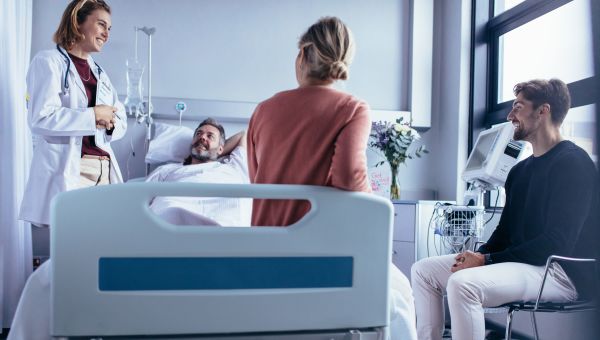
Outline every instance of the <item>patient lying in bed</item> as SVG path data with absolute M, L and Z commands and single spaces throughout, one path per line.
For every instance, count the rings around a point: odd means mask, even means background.
M 249 183 L 247 164 L 245 132 L 238 133 L 226 140 L 223 127 L 214 120 L 209 118 L 200 123 L 194 133 L 190 150 L 190 154 L 183 164 L 166 164 L 156 169 L 145 181 L 150 182 L 180 182 L 203 183 L 223 183 L 244 184 Z M 151 204 L 151 210 L 168 222 L 177 225 L 211 225 L 234 226 L 250 226 L 252 203 L 251 199 L 244 198 L 204 197 L 156 197 Z

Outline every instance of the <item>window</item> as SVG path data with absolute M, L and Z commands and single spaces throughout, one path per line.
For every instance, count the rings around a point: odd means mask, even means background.
M 498 15 L 512 8 L 526 0 L 498 0 L 494 2 L 494 16 Z
M 594 44 L 592 24 L 592 0 L 473 0 L 471 68 L 471 96 L 469 152 L 480 130 L 505 121 L 514 97 L 512 89 L 516 83 L 536 78 L 559 78 L 568 84 L 572 99 L 572 106 L 561 129 L 564 137 L 571 140 L 586 150 L 597 163 L 598 155 L 596 124 L 597 94 L 599 82 L 594 71 Z
M 499 36 L 498 63 L 498 102 L 504 102 L 514 99 L 512 89 L 514 84 L 528 79 L 556 77 L 568 83 L 594 76 L 593 43 L 590 10 L 590 4 L 588 0 L 580 0 L 570 2 L 508 32 Z
M 598 165 L 597 135 L 595 129 L 595 124 L 596 104 L 591 104 L 589 105 L 581 106 L 570 109 L 561 127 L 561 133 L 564 138 L 570 140 L 585 150 Z

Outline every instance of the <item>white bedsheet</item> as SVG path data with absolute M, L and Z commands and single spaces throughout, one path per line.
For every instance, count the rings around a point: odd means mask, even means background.
M 48 260 L 37 269 L 29 278 L 23 291 L 7 340 L 50 340 L 50 318 L 51 260 Z M 390 285 L 391 289 L 390 300 L 390 340 L 416 340 L 414 301 L 410 284 L 405 276 L 395 266 L 390 264 Z
M 151 210 L 168 222 L 177 225 L 211 225 L 234 226 L 250 226 L 252 200 L 248 198 L 199 197 L 157 197 L 152 201 Z M 167 164 L 156 169 L 145 181 L 149 182 L 176 182 L 201 183 L 248 184 L 249 180 L 247 167 L 246 150 L 242 147 L 236 147 L 229 156 L 218 161 L 195 165 Z

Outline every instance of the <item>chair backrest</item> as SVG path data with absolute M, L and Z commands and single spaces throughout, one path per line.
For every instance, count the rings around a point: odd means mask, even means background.
M 51 209 L 52 307 L 51 333 L 55 336 L 230 333 L 384 327 L 388 324 L 389 265 L 391 256 L 392 206 L 389 201 L 369 194 L 342 191 L 323 187 L 283 185 L 236 185 L 172 183 L 129 183 L 66 192 L 56 196 Z M 169 225 L 149 211 L 148 204 L 154 196 L 247 197 L 285 199 L 308 199 L 312 210 L 301 220 L 290 227 L 232 228 Z

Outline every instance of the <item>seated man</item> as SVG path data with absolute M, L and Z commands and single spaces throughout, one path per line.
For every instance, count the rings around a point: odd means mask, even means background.
M 567 86 L 558 79 L 546 80 L 534 80 L 518 84 L 514 87 L 515 101 L 507 118 L 515 126 L 514 139 L 531 142 L 533 149 L 533 155 L 519 163 L 510 171 L 506 183 L 506 203 L 498 225 L 487 243 L 476 251 L 426 258 L 414 264 L 412 268 L 412 283 L 416 307 L 418 336 L 420 340 L 441 339 L 444 325 L 443 294 L 447 295 L 451 319 L 452 339 L 485 339 L 484 307 L 492 307 L 519 300 L 535 301 L 543 277 L 545 262 L 550 255 L 597 258 L 598 216 L 598 185 L 596 168 L 586 152 L 571 142 L 563 139 L 559 130 L 570 106 L 570 96 Z M 590 285 L 596 273 L 566 263 L 554 265 L 547 279 L 542 299 L 548 301 L 570 301 L 591 293 Z
M 240 132 L 225 141 L 224 128 L 213 119 L 209 118 L 200 123 L 195 131 L 191 147 L 191 154 L 183 164 L 169 164 L 159 167 L 148 177 L 147 181 L 166 182 L 226 183 L 249 183 L 245 147 L 246 143 L 245 132 Z M 251 199 L 228 198 L 174 197 L 156 197 L 152 203 L 150 209 L 172 224 L 188 224 L 238 226 L 249 226 L 251 215 Z M 29 278 L 24 289 L 18 305 L 8 338 L 18 340 L 50 339 L 50 290 L 51 274 L 50 259 L 40 266 Z M 223 154 L 228 156 L 220 159 Z
M 222 183 L 245 184 L 249 183 L 247 161 L 245 132 L 240 132 L 225 140 L 225 133 L 223 128 L 215 119 L 209 118 L 199 124 L 194 133 L 189 155 L 182 164 L 167 164 L 158 168 L 147 177 L 146 182 L 180 182 L 203 183 Z M 156 197 L 151 204 L 151 210 L 168 222 L 179 225 L 199 225 L 250 226 L 252 200 L 247 198 L 173 197 Z

